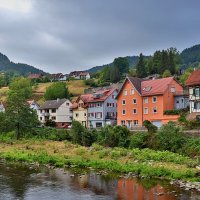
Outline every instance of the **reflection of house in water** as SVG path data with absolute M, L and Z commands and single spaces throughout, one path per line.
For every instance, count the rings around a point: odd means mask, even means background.
M 117 190 L 117 199 L 120 200 L 174 200 L 177 198 L 173 196 L 175 195 L 165 194 L 166 195 L 161 195 L 162 194 L 166 192 L 161 185 L 157 185 L 148 190 L 145 189 L 142 185 L 143 184 L 138 183 L 136 179 L 130 179 L 132 180 L 125 179 L 121 179 L 118 181 Z M 157 194 L 161 194 L 159 195 Z

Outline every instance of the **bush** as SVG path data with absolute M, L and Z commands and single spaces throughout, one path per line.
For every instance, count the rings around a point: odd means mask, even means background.
M 187 129 L 195 129 L 200 128 L 200 121 L 198 120 L 186 120 L 184 124 Z
M 182 153 L 187 155 L 191 157 L 195 157 L 196 156 L 200 157 L 200 139 L 198 138 L 189 138 L 186 142 L 184 146 L 183 145 Z
M 164 115 L 179 115 L 180 114 L 180 110 L 165 110 L 164 113 Z
M 156 132 L 158 128 L 149 121 L 147 120 L 146 119 L 143 123 L 143 124 L 147 129 L 149 133 L 155 133 Z
M 105 146 L 114 147 L 128 147 L 130 142 L 129 137 L 130 132 L 129 131 L 126 127 L 118 126 L 116 126 L 114 127 L 109 125 L 101 129 L 98 133 L 98 140 L 99 144 L 101 144 Z
M 180 129 L 180 127 L 177 127 L 174 122 L 170 122 L 167 124 L 162 126 L 162 127 L 158 132 L 156 138 L 158 142 L 158 149 L 163 150 L 168 150 L 174 152 L 180 152 L 180 151 L 182 147 L 185 143 L 186 142 L 186 138 L 183 134 Z
M 72 128 L 70 132 L 70 133 L 73 143 L 79 144 L 85 146 L 91 146 L 94 141 L 95 143 L 97 136 L 96 130 L 87 130 L 84 126 L 83 127 L 81 123 L 77 121 L 73 121 L 72 124 Z
M 139 149 L 143 148 L 145 148 L 149 145 L 147 145 L 148 141 L 148 134 L 144 132 L 140 132 L 133 134 L 130 138 L 130 148 L 141 148 Z

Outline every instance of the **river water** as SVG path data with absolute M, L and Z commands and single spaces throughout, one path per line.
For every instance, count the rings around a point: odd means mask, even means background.
M 0 200 L 113 200 L 111 199 L 120 200 L 174 200 L 178 199 L 183 200 L 200 200 L 200 194 L 193 191 L 185 191 L 171 185 L 167 181 L 138 179 L 134 178 L 130 179 L 124 178 L 120 178 L 113 174 L 101 175 L 92 171 L 76 170 L 77 169 L 70 170 L 54 169 L 54 170 L 43 167 L 37 168 L 18 163 L 14 163 L 0 162 Z

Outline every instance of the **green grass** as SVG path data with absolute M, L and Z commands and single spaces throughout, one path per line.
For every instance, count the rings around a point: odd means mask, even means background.
M 5 140 L 0 142 L 0 157 L 12 161 L 18 161 L 34 163 L 35 162 L 42 164 L 49 164 L 58 167 L 67 167 L 74 166 L 82 168 L 91 167 L 95 169 L 101 169 L 121 173 L 127 173 L 131 172 L 140 176 L 149 177 L 164 177 L 168 179 L 179 179 L 200 181 L 200 178 L 196 175 L 199 171 L 194 167 L 200 163 L 188 157 L 166 151 L 163 152 L 146 149 L 141 150 L 137 149 L 107 148 L 94 144 L 92 148 L 83 147 L 66 141 L 64 142 L 49 141 L 43 140 L 25 140 L 15 141 L 17 140 L 7 141 Z

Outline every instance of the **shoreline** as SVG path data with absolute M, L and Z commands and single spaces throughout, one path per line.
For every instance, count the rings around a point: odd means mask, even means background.
M 31 139 L 27 140 L 14 140 L 11 142 L 0 142 L 0 159 L 4 159 L 10 161 L 15 161 L 24 162 L 37 165 L 44 165 L 50 168 L 70 168 L 93 169 L 96 171 L 105 171 L 106 173 L 113 172 L 126 177 L 148 178 L 163 179 L 171 181 L 171 184 L 179 185 L 183 188 L 200 190 L 200 180 L 199 175 L 200 171 L 198 162 L 185 156 L 165 151 L 164 152 L 147 149 L 141 149 L 143 150 L 135 149 L 113 148 L 106 148 L 99 145 L 94 145 L 91 147 L 85 147 L 73 144 L 67 141 L 61 142 L 42 140 L 36 140 Z

